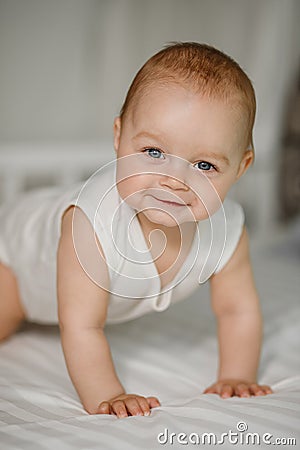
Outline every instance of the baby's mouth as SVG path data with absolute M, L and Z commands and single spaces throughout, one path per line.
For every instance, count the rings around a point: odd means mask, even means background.
M 164 204 L 166 204 L 172 206 L 178 207 L 189 206 L 189 205 L 182 202 L 182 203 L 166 200 L 161 199 L 156 197 L 152 195 L 153 198 L 158 201 Z

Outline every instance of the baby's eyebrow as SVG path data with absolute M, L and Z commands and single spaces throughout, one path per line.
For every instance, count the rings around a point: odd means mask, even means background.
M 161 137 L 158 135 L 153 134 L 146 131 L 142 131 L 138 133 L 133 137 L 133 140 L 135 140 L 142 137 L 148 137 L 146 138 L 157 139 Z
M 221 154 L 213 152 L 211 152 L 204 154 L 205 153 L 200 153 L 199 157 L 208 158 L 208 159 L 212 158 L 216 160 L 223 161 L 226 165 L 230 165 L 229 159 L 223 154 Z

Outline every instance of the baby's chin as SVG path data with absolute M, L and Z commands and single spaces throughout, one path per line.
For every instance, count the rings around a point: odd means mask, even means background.
M 185 223 L 185 221 L 179 219 L 171 216 L 170 214 L 164 211 L 156 209 L 149 208 L 140 212 L 140 214 L 142 213 L 149 221 L 155 224 L 167 227 L 174 227 L 180 225 L 181 223 Z
M 141 211 L 136 211 L 140 214 L 143 214 L 147 219 L 149 221 L 156 225 L 160 225 L 164 227 L 170 227 L 168 228 L 177 227 L 185 223 L 194 223 L 198 221 L 189 214 L 179 214 L 173 215 L 168 212 L 161 209 L 148 208 Z

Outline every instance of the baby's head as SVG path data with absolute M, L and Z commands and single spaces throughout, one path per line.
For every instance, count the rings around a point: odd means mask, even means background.
M 205 174 L 214 187 L 222 202 L 230 188 L 252 163 L 254 159 L 253 139 L 252 135 L 256 108 L 255 94 L 250 79 L 233 59 L 211 46 L 190 42 L 170 44 L 149 59 L 138 72 L 129 89 L 119 117 L 114 122 L 115 146 L 118 159 L 125 156 L 146 154 L 156 164 L 155 171 L 159 162 L 163 171 L 161 160 L 166 156 L 188 161 L 190 166 Z M 163 198 L 176 191 L 176 196 L 192 209 L 198 221 L 205 218 L 204 210 L 187 190 L 189 186 L 188 180 L 176 176 L 172 181 L 168 172 L 163 176 L 146 176 L 147 167 L 142 177 L 132 177 L 118 187 L 122 198 L 132 199 L 132 206 L 138 209 L 142 206 L 141 198 L 135 202 L 132 195 L 134 191 L 145 192 L 150 186 L 146 179 L 151 180 L 152 188 L 164 190 Z
M 120 117 L 123 121 L 130 112 L 134 114 L 134 109 L 146 93 L 150 93 L 154 85 L 168 86 L 172 84 L 184 87 L 188 90 L 207 99 L 222 101 L 235 107 L 239 107 L 245 122 L 245 136 L 244 147 L 253 149 L 253 140 L 252 133 L 254 124 L 256 109 L 255 93 L 251 82 L 246 74 L 234 60 L 220 51 L 208 45 L 191 42 L 170 44 L 150 58 L 137 73 L 129 89 L 120 113 Z

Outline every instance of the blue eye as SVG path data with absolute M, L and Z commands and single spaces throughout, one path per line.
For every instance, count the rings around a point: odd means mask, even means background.
M 160 159 L 161 155 L 164 158 L 163 154 L 159 149 L 155 148 L 147 148 L 142 152 L 145 152 L 150 156 L 155 159 Z
M 209 171 L 211 167 L 212 168 L 215 170 L 216 170 L 216 167 L 210 163 L 205 161 L 201 161 L 195 164 L 195 166 L 196 168 L 198 164 L 198 168 L 205 171 Z

